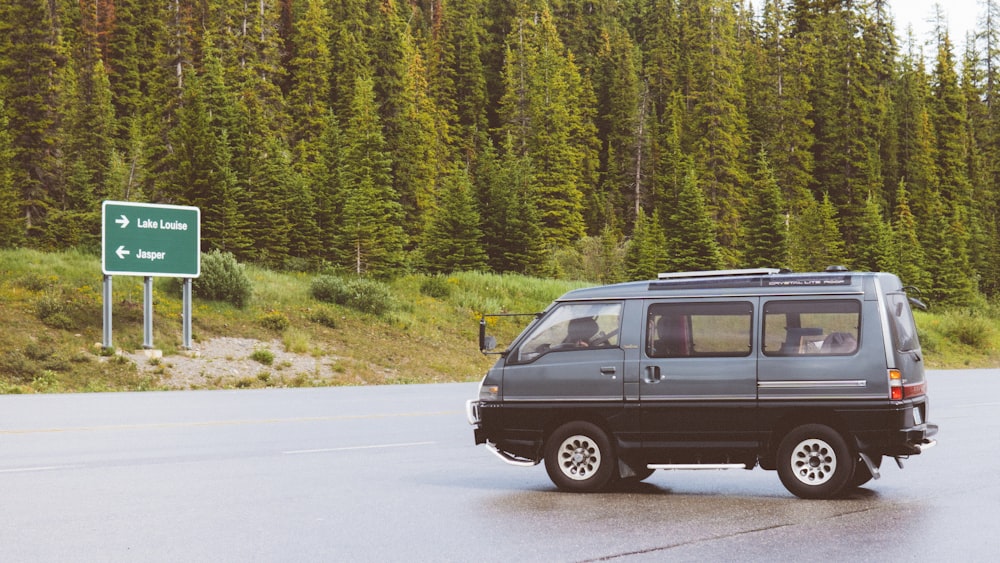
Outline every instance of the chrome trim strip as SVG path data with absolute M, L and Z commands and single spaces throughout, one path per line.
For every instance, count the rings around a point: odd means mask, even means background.
M 757 395 L 731 395 L 727 396 L 713 395 L 648 395 L 640 396 L 640 400 L 645 403 L 670 402 L 711 402 L 718 401 L 737 402 L 735 401 L 749 402 L 756 401 Z
M 714 470 L 737 469 L 749 469 L 748 464 L 742 464 L 735 463 L 731 464 L 648 464 L 646 468 L 651 469 L 678 470 Z
M 807 381 L 785 380 L 779 380 L 775 381 L 758 381 L 758 389 L 808 389 L 831 388 L 863 388 L 867 386 L 867 380 L 825 380 Z
M 580 397 L 571 395 L 569 396 L 556 396 L 534 397 L 513 397 L 505 396 L 504 403 L 528 403 L 551 402 L 582 403 L 605 402 L 624 402 L 624 398 L 620 395 L 605 397 Z
M 853 395 L 831 394 L 817 395 L 819 394 L 802 394 L 798 395 L 788 394 L 776 395 L 766 394 L 762 394 L 758 397 L 760 402 L 773 401 L 801 401 L 805 400 L 816 401 L 843 400 L 857 401 L 866 400 L 880 400 L 884 401 L 886 399 L 885 395 L 879 394 L 863 394 Z

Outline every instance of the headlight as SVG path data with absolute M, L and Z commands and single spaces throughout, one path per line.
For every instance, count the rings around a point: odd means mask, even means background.
M 482 401 L 495 401 L 499 400 L 500 385 L 483 385 L 480 387 L 479 400 Z

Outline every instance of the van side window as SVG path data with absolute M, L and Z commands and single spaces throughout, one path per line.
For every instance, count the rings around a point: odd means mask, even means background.
M 752 341 L 752 321 L 753 305 L 748 302 L 703 302 L 699 303 L 654 304 L 650 306 L 647 315 L 646 356 L 653 358 L 666 358 L 718 356 L 746 356 L 751 353 Z
M 850 299 L 840 300 L 818 300 L 770 301 L 764 305 L 763 354 L 770 356 L 813 355 L 847 355 L 857 352 L 860 333 L 861 301 Z
M 610 348 L 619 346 L 622 305 L 621 301 L 611 303 L 590 303 L 562 304 L 545 316 L 518 348 L 512 356 L 513 363 L 524 363 L 529 362 L 546 353 L 559 351 Z

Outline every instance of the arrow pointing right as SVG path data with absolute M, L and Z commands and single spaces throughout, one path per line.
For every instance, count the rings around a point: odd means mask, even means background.
M 126 250 L 122 244 L 121 246 L 119 246 L 115 253 L 119 258 L 120 259 L 124 259 L 126 255 L 130 255 L 130 251 Z
M 130 223 L 127 217 L 123 214 L 122 214 L 119 219 L 115 219 L 115 223 L 121 225 L 121 228 L 126 228 Z

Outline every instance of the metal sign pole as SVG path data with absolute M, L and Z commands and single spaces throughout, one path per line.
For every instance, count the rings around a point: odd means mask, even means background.
M 144 349 L 153 349 L 153 276 L 145 276 L 144 281 Z
M 112 276 L 108 275 L 103 275 L 103 340 L 102 344 L 104 350 L 110 350 L 112 347 Z
M 184 278 L 183 287 L 183 311 L 182 315 L 183 319 L 183 348 L 187 350 L 193 349 L 191 344 L 192 330 L 192 278 Z

